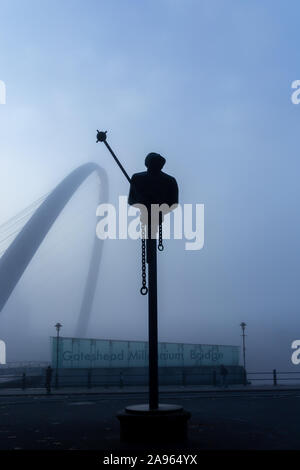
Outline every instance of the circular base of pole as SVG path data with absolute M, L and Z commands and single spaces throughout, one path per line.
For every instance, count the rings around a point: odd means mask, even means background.
M 183 407 L 178 405 L 168 404 L 159 404 L 158 408 L 152 409 L 150 408 L 149 404 L 142 404 L 138 405 L 134 405 L 128 406 L 124 410 L 130 413 L 141 413 L 145 414 L 153 413 L 151 414 L 159 413 L 159 414 L 163 413 L 167 413 L 178 412 L 183 410 Z
M 117 415 L 120 425 L 120 439 L 124 442 L 159 442 L 163 443 L 172 442 L 181 442 L 187 440 L 187 423 L 191 415 L 180 406 L 176 405 L 162 404 L 156 409 L 150 409 L 148 404 L 128 406 Z

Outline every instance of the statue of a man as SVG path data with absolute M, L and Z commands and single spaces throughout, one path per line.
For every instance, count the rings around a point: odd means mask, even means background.
M 132 176 L 128 201 L 129 205 L 143 204 L 147 210 L 147 214 L 145 215 L 141 210 L 141 218 L 142 222 L 147 224 L 147 215 L 151 214 L 151 205 L 166 205 L 161 209 L 162 218 L 163 220 L 163 215 L 174 209 L 178 203 L 178 186 L 175 178 L 163 172 L 162 169 L 166 161 L 164 157 L 156 153 L 149 153 L 144 161 L 148 171 L 136 173 Z

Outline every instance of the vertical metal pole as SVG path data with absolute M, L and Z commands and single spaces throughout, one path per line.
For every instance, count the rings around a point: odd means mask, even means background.
M 243 336 L 242 334 L 243 338 L 243 363 L 245 371 L 246 371 L 246 365 L 245 350 L 245 330 L 243 327 Z
M 246 351 L 245 344 L 245 331 L 246 323 L 244 322 L 243 321 L 240 325 L 242 329 L 243 348 L 243 357 L 244 375 L 244 385 L 247 385 L 247 381 L 246 364 L 246 360 L 245 349 Z
M 149 409 L 158 409 L 158 337 L 157 314 L 157 245 L 156 238 L 151 238 L 151 218 L 149 213 L 148 226 L 147 253 L 149 287 L 148 296 L 148 323 L 149 345 Z
M 246 372 L 246 366 L 245 351 L 245 335 L 243 332 L 243 356 L 244 368 Z
M 58 372 L 59 356 L 59 328 L 57 328 L 57 336 L 56 353 L 56 374 L 55 387 L 58 388 Z

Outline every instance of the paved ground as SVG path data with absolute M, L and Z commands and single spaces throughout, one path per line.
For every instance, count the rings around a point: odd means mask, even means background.
M 111 390 L 107 393 L 89 393 L 73 394 L 70 390 L 48 396 L 41 394 L 31 394 L 0 396 L 0 449 L 76 449 L 80 450 L 95 449 L 100 451 L 127 450 L 154 450 L 153 445 L 127 445 L 119 443 L 119 423 L 115 417 L 116 413 L 127 405 L 145 402 L 147 395 L 138 390 L 133 393 L 119 392 Z M 161 395 L 161 402 L 182 404 L 192 415 L 189 426 L 189 443 L 185 446 L 176 445 L 173 449 L 191 451 L 206 449 L 300 449 L 300 392 L 297 388 L 289 389 L 236 389 L 234 390 L 198 390 L 164 391 Z M 172 446 L 154 446 L 157 451 L 172 450 Z

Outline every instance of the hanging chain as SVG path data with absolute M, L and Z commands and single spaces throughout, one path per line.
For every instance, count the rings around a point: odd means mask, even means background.
M 140 293 L 143 295 L 147 295 L 148 292 L 146 276 L 146 249 L 145 224 L 141 223 L 142 246 L 142 286 L 140 290 Z
M 141 227 L 142 249 L 142 286 L 139 292 L 143 295 L 147 295 L 148 293 L 147 281 L 146 274 L 146 235 L 145 224 L 141 223 Z M 163 244 L 162 225 L 162 216 L 160 212 L 159 221 L 159 233 L 158 250 L 163 252 L 164 248 Z
M 164 249 L 163 243 L 162 226 L 162 214 L 160 211 L 159 216 L 159 236 L 158 249 L 159 251 L 163 251 Z

